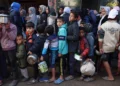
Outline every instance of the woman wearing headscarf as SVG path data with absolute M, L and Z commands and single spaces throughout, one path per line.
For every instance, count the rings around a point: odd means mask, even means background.
M 34 28 L 36 29 L 37 24 L 37 20 L 36 9 L 34 7 L 30 7 L 28 10 L 29 16 L 27 18 L 27 22 L 33 22 L 35 26 Z
M 111 7 L 105 6 L 101 9 L 100 20 L 98 26 L 98 28 L 104 23 L 108 20 L 108 16 L 110 9 L 110 8 Z
M 39 7 L 40 19 L 38 23 L 39 24 L 44 24 L 42 25 L 47 26 L 47 17 L 46 10 L 46 6 L 44 5 L 40 5 Z
M 53 25 L 54 28 L 54 32 L 57 33 L 56 21 L 57 17 L 57 13 L 56 13 L 54 8 L 50 7 L 47 7 L 46 10 L 47 16 L 48 14 L 47 19 L 47 25 Z
M 69 21 L 69 14 L 70 16 L 71 8 L 69 7 L 65 7 L 64 10 L 63 14 L 61 15 L 64 19 L 65 23 L 68 23 Z

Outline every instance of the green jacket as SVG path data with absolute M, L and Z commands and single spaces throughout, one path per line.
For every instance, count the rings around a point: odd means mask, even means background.
M 17 51 L 16 55 L 18 62 L 19 67 L 21 68 L 25 68 L 27 65 L 27 61 L 26 52 L 25 45 L 23 44 L 19 44 L 21 45 L 17 45 Z

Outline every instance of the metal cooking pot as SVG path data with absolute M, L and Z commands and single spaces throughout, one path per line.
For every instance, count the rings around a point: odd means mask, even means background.
M 0 14 L 0 23 L 8 23 L 8 15 L 4 14 Z
M 32 54 L 28 56 L 27 61 L 30 65 L 35 65 L 33 64 L 37 63 L 38 59 L 38 56 L 35 54 Z

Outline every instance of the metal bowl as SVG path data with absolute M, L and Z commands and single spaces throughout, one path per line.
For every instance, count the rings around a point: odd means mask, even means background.
M 0 23 L 8 23 L 8 15 L 4 14 L 0 14 Z
M 27 62 L 31 65 L 35 65 L 33 64 L 37 63 L 38 59 L 38 56 L 35 54 L 31 54 L 33 55 L 29 55 L 27 59 Z

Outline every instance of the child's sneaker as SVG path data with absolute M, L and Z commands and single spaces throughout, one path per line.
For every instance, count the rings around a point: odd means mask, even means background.
M 38 81 L 34 79 L 31 79 L 27 84 L 29 85 L 37 83 Z
M 84 79 L 85 82 L 89 82 L 94 81 L 94 79 L 90 77 L 88 77 Z
M 48 82 L 50 80 L 47 78 L 41 78 L 40 77 L 39 82 Z
M 24 78 L 23 77 L 22 82 L 25 82 L 29 80 L 29 78 Z
M 18 82 L 18 80 L 13 80 L 10 84 L 9 86 L 17 86 Z

